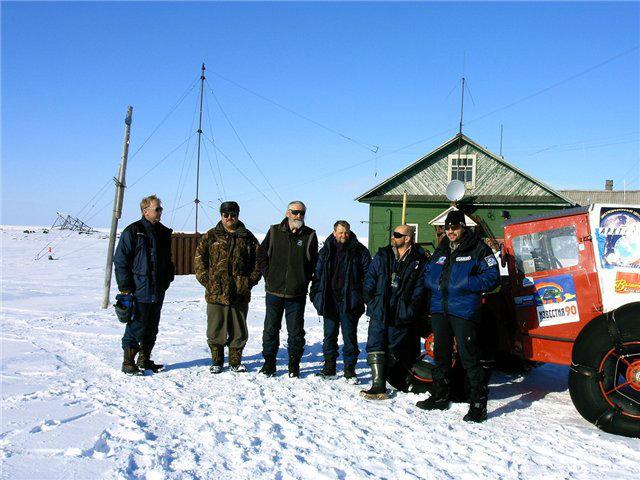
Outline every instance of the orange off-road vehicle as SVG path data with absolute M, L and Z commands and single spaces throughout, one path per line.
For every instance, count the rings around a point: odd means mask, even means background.
M 483 334 L 488 360 L 508 357 L 530 362 L 546 362 L 570 366 L 568 382 L 571 398 L 576 408 L 583 417 L 607 432 L 640 438 L 640 206 L 626 206 L 598 204 L 505 221 L 504 240 L 501 251 L 502 266 L 508 268 L 508 277 L 504 277 L 500 291 L 485 295 L 483 309 Z M 417 390 L 431 382 L 429 358 L 431 341 L 427 337 L 424 357 L 409 370 L 414 380 L 409 389 Z

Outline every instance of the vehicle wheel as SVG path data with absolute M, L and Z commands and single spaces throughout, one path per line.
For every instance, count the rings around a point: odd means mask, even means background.
M 632 303 L 592 320 L 579 334 L 574 344 L 572 354 L 572 364 L 569 374 L 569 389 L 572 400 L 576 408 L 583 417 L 606 432 L 631 437 L 640 437 L 640 303 Z

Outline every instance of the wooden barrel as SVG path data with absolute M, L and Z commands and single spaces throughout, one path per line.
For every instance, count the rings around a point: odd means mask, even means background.
M 194 260 L 198 243 L 203 234 L 201 233 L 172 233 L 171 248 L 172 257 L 175 267 L 175 275 L 186 275 L 195 274 L 194 264 Z

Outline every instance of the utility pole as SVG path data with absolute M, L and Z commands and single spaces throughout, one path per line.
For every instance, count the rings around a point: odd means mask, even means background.
M 125 120 L 125 130 L 123 150 L 119 169 L 118 178 L 114 178 L 116 185 L 113 214 L 112 219 L 108 249 L 104 283 L 104 289 L 102 305 L 103 309 L 108 307 L 110 294 L 113 260 L 118 222 L 121 217 L 122 208 L 125 185 L 125 178 L 130 139 L 130 133 L 133 106 L 128 106 L 127 113 Z
M 203 103 L 203 95 L 205 75 L 205 65 L 203 62 L 202 67 L 200 95 L 200 105 L 199 120 L 198 137 L 197 160 L 196 190 L 195 207 L 195 233 L 198 233 L 198 213 L 200 200 L 199 199 L 199 177 L 200 163 L 201 147 L 202 125 Z

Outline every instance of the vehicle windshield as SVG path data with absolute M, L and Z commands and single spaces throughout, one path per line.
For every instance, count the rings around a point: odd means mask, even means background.
M 577 265 L 579 261 L 578 246 L 575 226 L 567 226 L 515 237 L 513 243 L 517 269 L 522 274 L 528 275 L 532 273 L 565 268 Z

